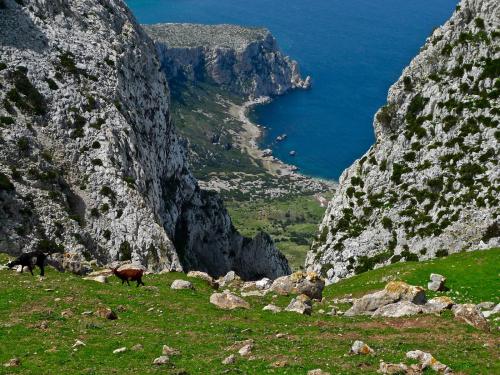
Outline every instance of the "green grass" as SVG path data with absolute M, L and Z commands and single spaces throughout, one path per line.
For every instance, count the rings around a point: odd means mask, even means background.
M 315 304 L 313 315 L 309 317 L 291 313 L 272 314 L 260 310 L 270 301 L 285 307 L 291 297 L 246 298 L 252 306 L 251 310 L 230 312 L 217 309 L 208 302 L 211 290 L 203 281 L 194 279 L 195 291 L 173 291 L 168 287 L 175 278 L 187 278 L 182 274 L 147 275 L 144 279 L 147 287 L 122 287 L 116 278 L 111 278 L 109 284 L 103 285 L 49 269 L 46 278 L 41 280 L 28 274 L 18 274 L 12 271 L 0 271 L 0 364 L 18 356 L 23 364 L 16 368 L 0 368 L 1 374 L 139 374 L 158 373 L 221 374 L 226 370 L 232 374 L 304 374 L 310 369 L 321 368 L 335 374 L 374 374 L 380 360 L 408 363 L 405 358 L 406 351 L 417 349 L 428 351 L 458 372 L 466 374 L 491 374 L 500 372 L 498 349 L 498 330 L 488 334 L 454 320 L 449 312 L 439 316 L 428 315 L 408 318 L 386 319 L 331 317 L 316 313 L 321 308 L 327 310 L 332 298 L 347 293 L 361 294 L 384 286 L 381 277 L 399 272 L 402 279 L 420 285 L 425 284 L 430 272 L 439 272 L 448 277 L 448 285 L 454 290 L 467 291 L 464 301 L 498 300 L 498 269 L 500 249 L 460 254 L 430 262 L 399 264 L 367 273 L 328 287 L 325 292 L 326 302 Z M 233 352 L 224 350 L 236 340 L 255 339 L 254 360 L 238 358 L 234 365 L 224 366 L 220 361 Z M 104 306 L 116 309 L 119 304 L 127 309 L 118 313 L 119 320 L 109 321 L 93 316 L 84 316 L 82 312 Z M 376 350 L 376 355 L 371 357 L 345 355 L 356 338 L 363 340 Z M 179 349 L 182 355 L 171 357 L 171 363 L 163 367 L 152 366 L 151 361 L 160 355 L 163 344 Z M 130 348 L 139 343 L 145 347 L 143 351 L 130 351 L 117 355 L 111 353 L 114 349 L 124 346 Z M 71 347 L 76 339 L 84 341 L 86 346 L 75 351 Z M 270 367 L 275 361 L 286 361 L 288 365 L 283 368 Z M 71 309 L 73 316 L 62 317 L 60 312 Z M 286 338 L 275 338 L 276 333 L 286 333 Z M 1 264 L 7 259 L 0 256 Z
M 323 218 L 325 210 L 312 195 L 301 195 L 293 197 L 289 197 L 285 199 L 248 201 L 244 202 L 238 201 L 226 201 L 226 206 L 236 228 L 245 236 L 252 237 L 261 230 L 270 234 L 275 242 L 278 249 L 284 253 L 293 269 L 299 269 L 304 263 L 306 254 L 318 229 L 318 224 Z M 327 199 L 331 195 L 325 194 Z

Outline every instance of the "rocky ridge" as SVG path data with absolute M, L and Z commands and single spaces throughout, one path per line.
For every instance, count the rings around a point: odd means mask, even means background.
M 341 175 L 339 188 L 329 205 L 315 242 L 307 256 L 306 267 L 324 275 L 329 283 L 386 264 L 401 261 L 419 260 L 442 256 L 465 249 L 491 248 L 499 245 L 498 199 L 499 193 L 499 113 L 500 71 L 499 66 L 500 4 L 493 0 L 462 0 L 448 23 L 435 30 L 417 56 L 404 71 L 400 79 L 390 88 L 386 105 L 377 112 L 374 121 L 376 144 Z
M 160 58 L 161 65 L 169 80 L 206 81 L 225 88 L 237 94 L 255 97 L 280 95 L 293 88 L 308 88 L 311 83 L 310 77 L 302 80 L 297 62 L 282 54 L 279 49 L 276 41 L 268 29 L 258 28 L 248 28 L 232 25 L 218 25 L 176 24 L 168 23 L 166 24 L 145 25 L 144 28 L 154 41 Z
M 3 0 L 0 12 L 0 210 L 0 251 L 16 254 L 37 244 L 77 254 L 88 259 L 97 258 L 100 263 L 131 259 L 154 271 L 200 269 L 218 277 L 233 269 L 244 278 L 277 277 L 290 272 L 286 259 L 276 250 L 269 236 L 260 233 L 254 240 L 241 237 L 234 228 L 218 195 L 201 190 L 186 165 L 185 151 L 177 137 L 170 119 L 168 86 L 157 57 L 154 45 L 121 0 L 85 1 L 27 0 L 21 5 L 13 0 Z

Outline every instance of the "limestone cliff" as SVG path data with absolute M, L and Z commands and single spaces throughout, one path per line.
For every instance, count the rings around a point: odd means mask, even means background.
M 332 282 L 380 265 L 405 260 L 419 260 L 437 257 L 463 250 L 494 247 L 499 245 L 499 156 L 500 30 L 500 2 L 493 0 L 462 0 L 448 23 L 433 32 L 419 54 L 404 71 L 400 79 L 390 88 L 386 105 L 377 112 L 374 121 L 376 142 L 367 153 L 342 174 L 338 191 L 329 205 L 317 238 L 306 260 L 306 267 L 322 272 Z
M 163 69 L 169 80 L 206 81 L 225 88 L 235 93 L 247 96 L 271 96 L 280 95 L 293 88 L 308 88 L 310 84 L 310 76 L 303 80 L 300 75 L 298 64 L 280 52 L 275 39 L 267 29 L 255 28 L 247 28 L 231 25 L 164 24 L 143 26 L 155 42 Z
M 82 254 L 89 259 L 96 258 L 103 263 L 118 259 L 137 260 L 153 271 L 199 269 L 218 276 L 232 269 L 246 278 L 276 277 L 290 272 L 286 259 L 277 251 L 269 237 L 262 235 L 253 240 L 241 237 L 234 228 L 218 196 L 201 190 L 187 168 L 183 147 L 179 142 L 170 119 L 168 86 L 159 64 L 153 42 L 136 22 L 122 0 L 2 0 L 0 7 L 0 249 L 15 255 L 42 240 L 61 245 L 69 252 Z

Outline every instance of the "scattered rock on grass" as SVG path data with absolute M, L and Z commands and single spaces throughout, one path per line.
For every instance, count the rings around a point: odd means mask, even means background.
M 99 276 L 93 276 L 85 277 L 82 279 L 86 280 L 93 281 L 100 283 L 104 283 L 102 284 L 108 283 L 108 279 L 106 276 L 102 275 L 97 275 Z
M 353 344 L 350 351 L 350 354 L 358 355 L 360 354 L 364 355 L 373 354 L 374 350 L 362 341 L 358 340 L 356 340 Z
M 158 357 L 153 360 L 153 364 L 159 366 L 167 364 L 169 361 L 169 357 L 165 355 L 161 355 L 163 356 Z
M 182 280 L 178 279 L 180 280 L 175 280 L 171 285 L 171 289 L 175 290 L 190 289 L 194 289 L 193 285 L 191 282 L 184 280 Z
M 450 297 L 446 296 L 440 296 L 434 298 L 430 300 L 423 306 L 422 306 L 424 314 L 425 313 L 439 313 L 446 309 L 450 309 L 454 304 L 454 302 Z
M 455 319 L 463 321 L 472 326 L 485 331 L 489 331 L 489 325 L 487 321 L 480 310 L 476 305 L 472 304 L 461 304 L 453 306 L 452 310 L 454 314 Z
M 222 364 L 226 365 L 233 364 L 236 362 L 236 356 L 233 354 L 231 354 L 231 355 L 225 358 L 222 362 Z
M 413 303 L 408 301 L 402 301 L 386 305 L 379 308 L 373 313 L 373 317 L 379 316 L 384 317 L 397 317 L 410 316 L 422 313 L 422 306 Z
M 127 351 L 127 348 L 126 347 L 123 347 L 113 350 L 113 354 L 118 354 L 123 353 Z
M 132 349 L 130 350 L 135 351 L 140 351 L 144 349 L 142 348 L 144 348 L 142 344 L 136 344 L 130 348 Z
M 421 370 L 428 368 L 432 369 L 438 373 L 443 374 L 451 374 L 452 370 L 447 366 L 440 362 L 436 359 L 429 353 L 420 350 L 411 351 L 406 353 L 406 357 L 410 359 L 418 360 L 421 365 Z
M 174 355 L 179 355 L 180 353 L 180 351 L 171 347 L 167 346 L 168 345 L 163 345 L 162 352 L 163 355 L 171 356 Z
M 11 359 L 2 366 L 6 367 L 17 367 L 21 365 L 21 362 L 19 358 L 13 358 Z
M 301 271 L 275 279 L 271 287 L 271 290 L 281 295 L 298 294 L 304 294 L 313 299 L 322 300 L 322 294 L 325 284 L 324 280 L 315 273 L 313 272 L 299 272 Z
M 248 356 L 251 352 L 253 348 L 254 345 L 253 342 L 245 345 L 241 348 L 239 349 L 238 353 L 242 356 Z
M 316 369 L 308 371 L 307 375 L 332 375 L 328 372 L 326 372 L 320 369 Z
M 242 308 L 246 309 L 250 308 L 249 303 L 237 296 L 227 291 L 221 293 L 213 293 L 210 298 L 210 303 L 211 303 L 222 309 L 230 310 L 238 308 Z
M 86 344 L 82 341 L 77 339 L 73 345 L 72 348 L 76 348 L 84 346 L 86 346 Z
M 391 363 L 386 363 L 382 361 L 379 368 L 378 373 L 386 375 L 399 375 L 403 374 L 408 375 L 421 375 L 422 373 L 417 365 L 408 366 L 402 363 L 397 364 Z
M 118 317 L 116 313 L 112 310 L 109 308 L 101 308 L 96 311 L 96 315 L 99 317 L 110 320 L 114 320 L 118 319 Z
M 401 281 L 391 281 L 385 286 L 384 290 L 369 294 L 354 300 L 353 305 L 350 309 L 345 312 L 345 316 L 366 315 L 372 315 L 374 311 L 383 306 L 401 301 L 407 301 L 419 305 L 426 303 L 426 298 L 424 289 L 420 287 L 410 285 Z
M 446 289 L 445 286 L 446 278 L 440 274 L 436 274 L 432 273 L 430 276 L 430 280 L 428 283 L 428 289 L 434 291 L 443 291 Z
M 278 313 L 282 311 L 283 310 L 279 307 L 273 304 L 269 304 L 263 307 L 263 311 L 270 311 L 274 313 Z
M 312 311 L 312 305 L 311 301 L 307 295 L 303 294 L 302 294 L 292 299 L 290 303 L 285 309 L 287 311 L 294 312 L 305 315 L 311 315 Z

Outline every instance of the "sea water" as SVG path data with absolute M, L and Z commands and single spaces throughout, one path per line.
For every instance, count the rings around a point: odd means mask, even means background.
M 457 0 L 285 0 L 126 0 L 140 23 L 182 22 L 214 24 L 223 23 L 266 27 L 273 33 L 283 51 L 299 62 L 303 75 L 311 75 L 314 81 L 310 91 L 296 91 L 275 99 L 271 104 L 257 107 L 251 113 L 252 120 L 269 128 L 260 143 L 263 148 L 272 147 L 275 156 L 288 163 L 296 165 L 305 174 L 322 178 L 337 179 L 345 168 L 362 155 L 374 142 L 373 117 L 377 109 L 385 103 L 389 86 L 398 79 L 403 69 L 417 53 L 434 28 L 440 25 L 450 17 L 456 5 Z M 286 141 L 276 142 L 276 136 L 287 133 Z M 297 152 L 295 156 L 289 155 L 292 150 Z

